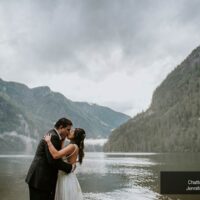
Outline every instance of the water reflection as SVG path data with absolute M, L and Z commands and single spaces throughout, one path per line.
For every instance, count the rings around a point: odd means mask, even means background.
M 199 171 L 200 157 L 198 153 L 188 154 L 176 154 L 132 153 L 125 154 L 123 153 L 114 154 L 94 153 L 86 153 L 86 157 L 82 166 L 77 167 L 77 175 L 79 180 L 86 200 L 116 200 L 120 199 L 133 200 L 154 200 L 152 199 L 161 200 L 171 199 L 188 200 L 196 200 L 200 199 L 200 195 L 172 195 L 164 196 L 159 194 L 160 189 L 159 186 L 159 181 L 160 171 L 168 170 L 169 171 Z M 28 199 L 28 188 L 24 181 L 28 169 L 32 160 L 33 156 L 26 156 L 20 155 L 16 156 L 9 155 L 11 156 L 0 156 L 0 189 L 1 199 L 6 200 L 11 200 L 18 199 L 23 200 Z

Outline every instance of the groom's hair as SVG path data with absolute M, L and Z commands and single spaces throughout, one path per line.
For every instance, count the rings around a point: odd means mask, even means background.
M 57 129 L 61 126 L 64 128 L 68 126 L 72 126 L 73 125 L 71 120 L 64 118 L 60 118 L 62 119 L 59 119 L 56 123 L 54 127 Z

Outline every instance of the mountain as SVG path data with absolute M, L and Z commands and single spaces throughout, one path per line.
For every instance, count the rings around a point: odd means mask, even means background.
M 146 111 L 139 114 L 113 131 L 104 147 L 104 151 L 116 151 L 151 152 L 195 152 L 200 151 L 200 132 L 199 134 L 200 126 L 200 47 L 197 47 L 183 62 L 172 71 L 154 92 L 150 106 Z
M 74 102 L 57 92 L 53 92 L 49 87 L 38 87 L 30 89 L 30 88 L 23 84 L 14 82 L 8 82 L 0 79 L 0 145 L 1 152 L 7 152 L 24 151 L 28 152 L 35 148 L 35 145 L 40 138 L 52 127 L 59 118 L 66 117 L 72 120 L 75 127 L 81 127 L 85 129 L 87 134 L 87 138 L 107 138 L 111 131 L 112 130 L 129 119 L 130 117 L 124 114 L 114 111 L 109 108 L 93 104 L 82 102 Z

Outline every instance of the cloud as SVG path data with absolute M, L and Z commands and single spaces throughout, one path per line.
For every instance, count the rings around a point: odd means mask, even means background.
M 138 99 L 131 96 L 127 92 L 127 98 L 117 102 L 121 111 L 131 112 L 130 107 L 136 111 L 138 106 L 141 108 L 148 104 L 153 91 L 156 87 L 172 69 L 188 55 L 192 49 L 199 45 L 200 37 L 200 13 L 198 10 L 200 2 L 196 0 L 191 1 L 183 0 L 174 1 L 144 0 L 139 1 L 135 0 L 128 0 L 124 1 L 118 0 L 113 1 L 103 0 L 88 0 L 84 1 L 74 0 L 58 0 L 28 1 L 24 0 L 14 1 L 0 1 L 0 68 L 3 78 L 10 80 L 22 81 L 32 86 L 39 84 L 50 84 L 54 88 L 59 88 L 58 82 L 47 81 L 50 79 L 57 79 L 62 80 L 64 74 L 67 79 L 78 77 L 80 83 L 91 84 L 95 87 L 89 87 L 91 91 L 85 89 L 85 93 L 93 93 L 96 89 L 102 87 L 106 91 L 101 100 L 95 99 L 94 100 L 98 102 L 113 102 L 111 93 L 115 89 L 115 85 L 110 82 L 119 82 L 123 79 L 123 87 L 127 87 L 140 81 L 152 80 L 149 87 L 143 90 L 141 94 L 145 100 L 141 105 L 137 104 Z M 82 99 L 93 99 L 82 94 Z M 77 99 L 80 96 L 74 94 L 73 97 Z M 134 78 L 138 74 L 140 78 Z M 105 83 L 111 85 L 106 87 Z M 68 94 L 64 89 L 63 93 Z M 119 80 L 114 79 L 118 77 Z

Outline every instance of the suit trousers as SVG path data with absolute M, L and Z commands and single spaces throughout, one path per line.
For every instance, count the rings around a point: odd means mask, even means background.
M 54 200 L 54 193 L 50 191 L 45 191 L 34 188 L 29 185 L 29 192 L 30 200 Z

